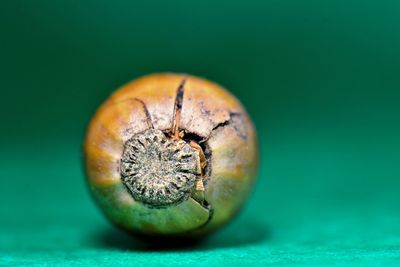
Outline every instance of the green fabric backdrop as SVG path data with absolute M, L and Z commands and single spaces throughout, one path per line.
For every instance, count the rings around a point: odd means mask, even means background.
M 89 266 L 112 265 L 119 266 L 149 264 L 182 266 L 234 264 L 292 266 L 399 266 L 400 260 L 400 7 L 400 1 L 182 1 L 4 1 L 0 2 L 0 241 L 0 266 Z M 259 133 L 261 152 L 261 167 L 257 185 L 247 206 L 236 220 L 200 245 L 192 247 L 164 249 L 151 248 L 115 230 L 101 215 L 88 195 L 81 166 L 81 144 L 87 122 L 97 107 L 115 88 L 141 75 L 161 71 L 186 72 L 217 81 L 240 98 L 255 121 Z

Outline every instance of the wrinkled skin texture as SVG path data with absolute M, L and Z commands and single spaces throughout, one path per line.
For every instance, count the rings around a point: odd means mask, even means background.
M 251 121 L 246 112 L 237 99 L 217 84 L 192 76 L 176 74 L 156 74 L 140 78 L 123 86 L 107 99 L 96 112 L 89 125 L 84 144 L 85 167 L 90 189 L 95 200 L 105 215 L 116 225 L 132 233 L 153 236 L 189 236 L 198 237 L 211 232 L 227 222 L 236 214 L 245 201 L 254 183 L 258 161 L 257 145 L 255 131 Z M 194 137 L 198 140 L 192 141 L 194 149 L 201 150 L 200 145 L 207 148 L 204 165 L 208 166 L 200 178 L 203 187 L 194 188 L 192 194 L 187 196 L 184 200 L 165 207 L 152 207 L 134 199 L 122 182 L 120 165 L 125 143 L 134 136 L 144 132 L 152 127 L 165 133 L 170 132 L 176 122 L 176 107 L 177 89 L 181 84 L 185 80 L 180 119 L 177 126 L 183 139 Z

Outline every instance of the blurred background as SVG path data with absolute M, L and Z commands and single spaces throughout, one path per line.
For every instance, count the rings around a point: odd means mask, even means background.
M 89 265 L 139 263 L 189 264 L 193 265 L 244 262 L 261 265 L 271 263 L 287 266 L 355 264 L 390 266 L 400 262 L 400 107 L 400 1 L 381 1 L 182 1 L 37 1 L 21 0 L 0 2 L 0 261 L 0 265 Z M 241 100 L 254 120 L 260 138 L 261 160 L 258 183 L 246 207 L 235 221 L 197 247 L 178 250 L 154 251 L 118 232 L 104 219 L 91 200 L 86 188 L 81 162 L 81 146 L 87 123 L 99 105 L 119 86 L 142 75 L 163 71 L 188 73 L 216 81 L 227 88 Z

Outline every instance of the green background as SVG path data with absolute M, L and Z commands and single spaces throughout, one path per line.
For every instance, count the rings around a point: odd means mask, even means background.
M 4 1 L 0 3 L 0 230 L 0 266 L 87 266 L 113 265 L 118 266 L 150 264 L 167 265 L 207 265 L 234 264 L 292 266 L 387 266 L 400 264 L 400 107 L 400 1 L 392 1 L 86 1 Z M 142 75 L 162 71 L 185 72 L 215 80 L 230 90 L 243 102 L 258 127 L 261 152 L 261 166 L 257 185 L 245 209 L 231 224 L 195 247 L 160 249 L 143 244 L 117 231 L 104 219 L 91 200 L 85 186 L 81 162 L 81 145 L 87 123 L 98 105 L 116 88 L 128 81 Z

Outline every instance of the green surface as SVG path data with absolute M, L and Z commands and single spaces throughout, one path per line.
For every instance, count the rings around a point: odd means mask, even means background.
M 0 117 L 0 266 L 117 266 L 153 264 L 170 266 L 234 264 L 292 266 L 398 266 L 400 262 L 400 107 L 400 5 L 398 1 L 159 1 L 9 1 L 0 2 Z M 159 249 L 144 245 L 115 230 L 100 214 L 86 191 L 81 164 L 80 146 L 87 122 L 97 106 L 116 88 L 129 80 L 141 75 L 160 71 L 187 72 L 217 81 L 228 88 L 241 99 L 254 119 L 259 132 L 261 148 L 261 168 L 257 186 L 247 206 L 235 221 L 200 245 L 183 248 Z

